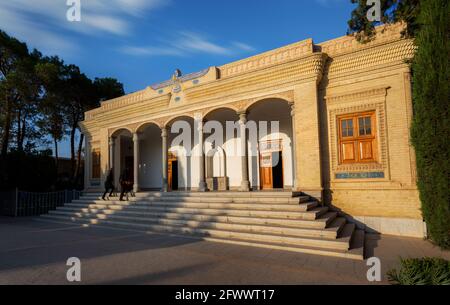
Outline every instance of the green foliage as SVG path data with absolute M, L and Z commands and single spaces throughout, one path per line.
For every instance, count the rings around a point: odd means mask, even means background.
M 381 8 L 381 22 L 370 22 L 367 18 L 367 12 L 371 6 L 367 6 L 367 0 L 351 0 L 352 4 L 357 4 L 357 7 L 352 11 L 351 18 L 348 22 L 349 29 L 348 30 L 348 34 L 354 34 L 359 41 L 364 42 L 372 40 L 375 36 L 375 26 L 382 24 L 389 24 L 399 22 L 405 22 L 407 26 L 403 34 L 406 37 L 413 37 L 416 35 L 419 28 L 417 22 L 417 17 L 420 11 L 420 0 L 380 0 Z
M 415 148 L 417 157 L 418 186 L 420 191 L 423 215 L 427 223 L 431 239 L 443 248 L 450 248 L 450 190 L 449 186 L 450 168 L 449 160 L 450 152 L 449 90 L 450 76 L 449 62 L 450 46 L 448 41 L 449 29 L 449 2 L 445 0 L 429 0 L 422 3 L 422 10 L 418 20 L 422 26 L 415 41 L 418 47 L 413 63 L 413 97 L 414 115 L 411 132 L 412 142 Z
M 450 285 L 450 262 L 439 258 L 423 258 L 419 259 L 415 258 L 416 259 L 401 259 L 401 267 L 399 271 L 393 269 L 387 272 L 388 278 L 391 283 L 398 285 Z
M 2 166 L 6 166 L 7 153 L 15 151 L 31 153 L 38 147 L 46 146 L 53 142 L 55 156 L 58 156 L 58 143 L 69 135 L 71 150 L 71 177 L 73 184 L 77 183 L 82 175 L 79 163 L 81 156 L 83 137 L 79 136 L 78 145 L 74 142 L 79 131 L 78 123 L 84 119 L 84 113 L 89 110 L 98 107 L 101 100 L 114 98 L 124 94 L 123 85 L 114 78 L 97 78 L 93 81 L 80 71 L 76 65 L 65 64 L 58 56 L 44 56 L 37 50 L 29 51 L 27 45 L 12 37 L 0 30 L 0 141 Z M 55 163 L 58 168 L 58 157 Z M 6 173 L 1 167 L 0 172 Z M 78 154 L 75 153 L 78 146 Z M 11 172 L 12 178 L 15 173 Z

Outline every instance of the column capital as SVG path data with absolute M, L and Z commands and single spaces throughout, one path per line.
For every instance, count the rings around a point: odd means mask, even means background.
M 116 136 L 115 138 L 115 136 L 111 136 L 109 139 L 109 145 L 111 146 L 115 145 Z
M 139 141 L 141 134 L 142 133 L 136 132 L 134 133 L 133 134 L 133 141 Z
M 167 127 L 163 126 L 165 127 L 161 127 L 161 137 L 167 137 L 168 133 Z
M 295 103 L 293 102 L 289 102 L 288 104 L 290 108 L 291 112 L 290 110 L 290 113 L 292 117 L 295 116 Z
M 237 113 L 241 122 L 241 123 L 245 124 L 247 121 L 247 116 L 248 112 L 245 110 L 241 110 L 243 111 L 237 111 Z

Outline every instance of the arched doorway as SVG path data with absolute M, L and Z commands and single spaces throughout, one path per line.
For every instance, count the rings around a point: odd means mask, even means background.
M 292 125 L 291 108 L 287 101 L 281 99 L 273 98 L 259 101 L 251 105 L 248 109 L 248 120 L 256 123 L 258 127 L 258 134 L 248 138 L 250 163 L 249 168 L 249 174 L 252 185 L 262 190 L 285 189 L 292 189 L 293 185 L 294 175 L 293 169 L 294 165 L 292 141 Z
M 114 172 L 114 185 L 119 189 L 119 180 L 120 176 L 126 173 L 130 180 L 133 176 L 134 172 L 134 165 L 133 139 L 132 132 L 129 130 L 124 128 L 115 131 L 111 136 L 114 140 L 114 155 L 112 165 Z
M 239 119 L 235 109 L 225 108 L 217 108 L 204 116 L 205 123 L 204 132 L 205 141 L 204 141 L 206 165 L 206 183 L 210 191 L 222 191 L 232 189 L 239 189 L 242 181 L 241 157 L 237 152 L 240 142 L 238 130 L 234 128 L 227 128 L 227 123 L 235 124 Z
M 149 191 L 161 190 L 162 186 L 162 147 L 161 130 L 159 126 L 154 123 L 147 123 L 141 126 L 136 130 L 139 134 L 139 166 L 138 164 L 139 172 L 139 184 L 141 190 L 151 190 Z
M 168 136 L 168 154 L 167 175 L 169 190 L 195 190 L 198 188 L 199 174 L 199 166 L 200 158 L 194 153 L 196 149 L 199 149 L 199 144 L 195 142 L 194 134 L 195 130 L 194 118 L 187 116 L 178 116 L 180 117 L 172 118 L 166 125 Z

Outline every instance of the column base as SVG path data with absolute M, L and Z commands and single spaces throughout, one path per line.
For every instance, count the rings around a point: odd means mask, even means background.
M 208 190 L 206 182 L 202 181 L 199 184 L 199 190 L 197 191 L 202 192 L 206 192 Z
M 133 192 L 135 193 L 139 192 L 139 186 L 136 184 L 134 184 L 133 187 Z
M 245 192 L 249 192 L 250 190 L 250 182 L 248 181 L 242 181 L 240 188 L 240 191 Z
M 167 182 L 163 182 L 163 185 L 161 189 L 162 192 L 168 192 L 169 190 L 168 184 Z

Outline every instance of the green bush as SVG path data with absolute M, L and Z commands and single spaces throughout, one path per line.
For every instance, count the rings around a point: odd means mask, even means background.
M 450 248 L 450 189 L 449 185 L 450 169 L 450 144 L 449 93 L 450 73 L 449 64 L 450 44 L 448 38 L 450 34 L 449 15 L 450 2 L 446 0 L 431 0 L 421 2 L 421 9 L 418 19 L 421 27 L 415 42 L 418 48 L 412 67 L 413 73 L 413 100 L 414 116 L 411 131 L 412 143 L 415 147 L 417 163 L 418 185 L 422 207 L 423 216 L 427 224 L 430 238 L 442 248 Z
M 450 262 L 439 258 L 416 258 L 412 259 L 401 259 L 401 267 L 399 271 L 393 269 L 387 272 L 388 279 L 392 284 L 401 285 L 450 285 Z

